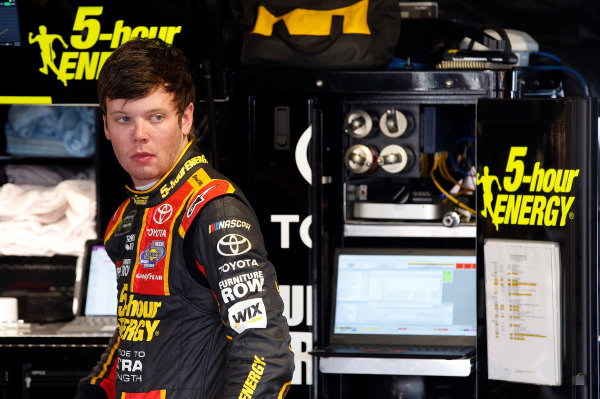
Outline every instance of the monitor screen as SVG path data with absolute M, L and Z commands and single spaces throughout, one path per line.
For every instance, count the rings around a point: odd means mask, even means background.
M 5 0 L 0 3 L 0 46 L 21 46 L 21 39 L 16 0 Z
M 87 289 L 85 299 L 85 316 L 99 316 L 116 315 L 117 309 L 117 294 L 116 269 L 114 264 L 107 254 L 103 245 L 94 245 L 89 256 L 89 266 L 87 278 Z
M 464 336 L 476 336 L 476 254 L 464 254 L 433 252 L 415 250 L 410 253 L 368 253 L 339 253 L 337 259 L 337 276 L 334 309 L 333 334 L 382 335 Z

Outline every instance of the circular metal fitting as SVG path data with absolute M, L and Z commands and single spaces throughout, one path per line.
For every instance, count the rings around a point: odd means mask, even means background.
M 457 212 L 451 211 L 452 212 L 448 212 L 443 216 L 442 223 L 443 225 L 447 227 L 456 227 L 460 225 L 460 217 Z
M 414 123 L 411 116 L 399 110 L 393 109 L 388 109 L 381 116 L 379 120 L 379 127 L 382 133 L 388 137 L 393 138 L 398 138 L 410 134 L 414 126 Z
M 357 144 L 349 148 L 346 152 L 344 161 L 347 168 L 354 173 L 358 173 L 359 174 L 372 172 L 377 167 L 377 152 L 372 148 L 361 144 Z
M 373 128 L 373 120 L 370 114 L 363 110 L 354 110 L 346 116 L 344 124 L 344 132 L 348 134 L 352 137 L 360 139 L 368 136 L 372 132 Z
M 412 164 L 414 160 L 414 155 L 410 149 L 400 145 L 392 144 L 383 148 L 380 153 L 377 160 L 379 165 L 388 173 L 399 173 L 409 168 Z

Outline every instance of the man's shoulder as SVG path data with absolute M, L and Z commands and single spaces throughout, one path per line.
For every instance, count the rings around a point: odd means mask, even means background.
M 110 236 L 112 231 L 116 229 L 121 223 L 124 217 L 125 210 L 131 201 L 131 199 L 127 197 L 121 204 L 113 214 L 107 225 L 105 237 Z

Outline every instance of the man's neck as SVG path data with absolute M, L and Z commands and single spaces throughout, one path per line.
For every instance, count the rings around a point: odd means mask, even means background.
M 145 191 L 149 189 L 156 184 L 159 180 L 157 180 L 142 186 L 135 186 L 136 190 L 139 191 Z

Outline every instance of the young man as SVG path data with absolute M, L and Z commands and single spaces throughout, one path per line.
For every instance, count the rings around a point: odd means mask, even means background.
M 190 134 L 193 128 L 194 84 L 186 59 L 181 51 L 156 39 L 135 39 L 120 46 L 103 65 L 98 81 L 98 94 L 106 138 L 110 140 L 119 163 L 130 175 L 135 188 L 127 188 L 130 196 L 113 215 L 105 235 L 106 248 L 117 269 L 118 291 L 118 329 L 91 375 L 80 381 L 77 398 L 167 398 L 281 398 L 285 395 L 293 374 L 293 355 L 290 349 L 290 337 L 273 266 L 268 260 L 256 217 L 246 199 L 236 186 L 209 166 L 204 156 L 196 151 Z

